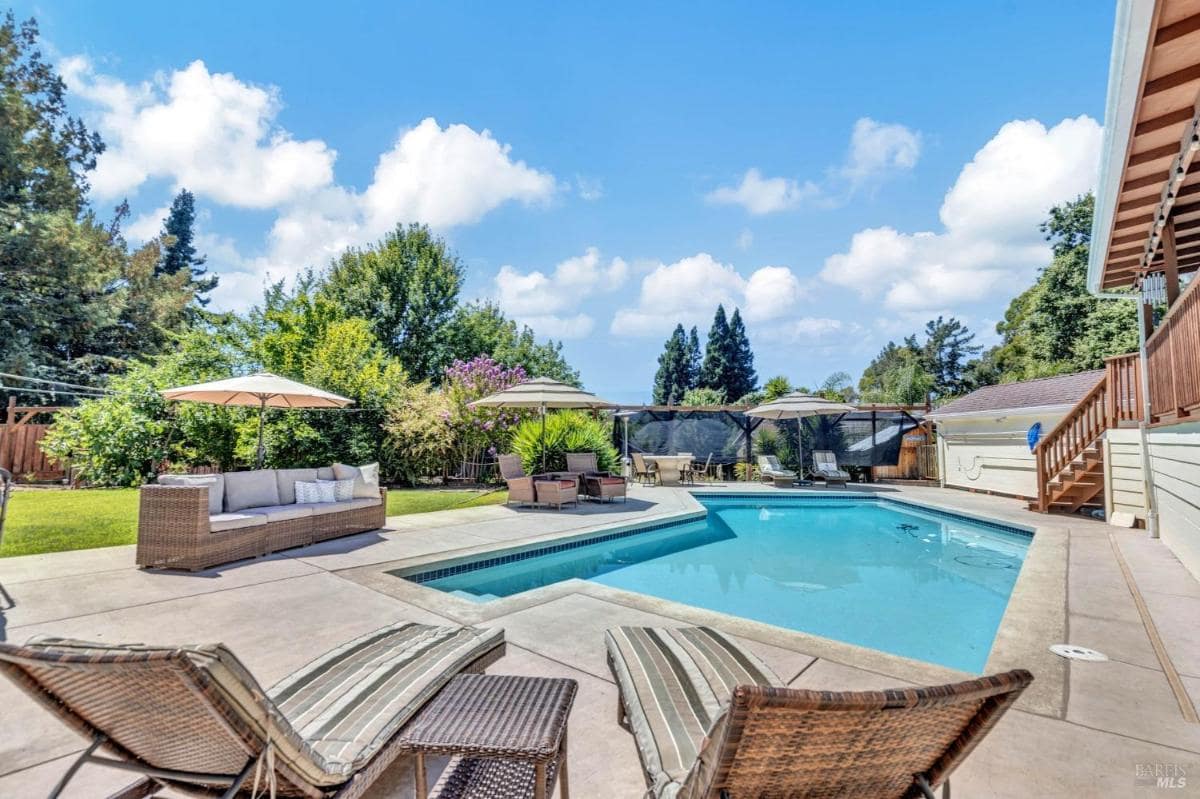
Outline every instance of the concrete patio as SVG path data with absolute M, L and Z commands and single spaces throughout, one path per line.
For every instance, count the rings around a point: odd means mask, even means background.
M 21 641 L 40 633 L 116 642 L 224 641 L 234 649 L 263 684 L 270 684 L 329 647 L 396 620 L 502 626 L 509 651 L 493 672 L 574 677 L 581 687 L 571 719 L 570 785 L 573 797 L 640 797 L 644 785 L 632 738 L 615 723 L 616 688 L 605 664 L 602 631 L 617 624 L 713 624 L 737 637 L 794 686 L 841 690 L 963 678 L 947 669 L 575 580 L 481 607 L 396 578 L 387 572 L 426 562 L 567 536 L 604 527 L 695 514 L 698 505 L 685 489 L 633 487 L 628 505 L 590 505 L 560 513 L 495 506 L 393 518 L 386 529 L 195 574 L 142 572 L 134 568 L 132 546 L 0 560 L 0 638 Z M 1200 700 L 1200 586 L 1161 543 L 1136 530 L 1121 530 L 1083 518 L 1038 516 L 1017 501 L 935 488 L 879 487 L 899 498 L 1034 527 L 1037 533 L 988 667 L 1027 666 L 1036 676 L 1035 686 L 953 777 L 955 795 L 997 797 L 1162 795 L 1145 769 L 1180 767 L 1190 780 L 1166 795 L 1200 795 L 1200 724 L 1189 723 L 1167 676 L 1176 669 L 1193 705 Z M 44 796 L 84 742 L 5 680 L 0 686 L 5 723 L 0 730 L 0 796 Z M 88 766 L 67 795 L 95 797 L 129 782 L 130 775 Z M 1046 645 L 1064 641 L 1101 650 L 1111 659 L 1100 663 L 1063 661 L 1045 652 Z M 411 765 L 401 760 L 375 789 L 373 796 L 412 796 Z M 1165 647 L 1166 664 L 1155 649 L 1135 600 L 1140 594 Z M 776 490 L 726 486 L 722 490 Z

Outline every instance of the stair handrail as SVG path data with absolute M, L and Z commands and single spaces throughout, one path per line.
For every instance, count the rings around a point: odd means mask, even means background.
M 1040 439 L 1034 450 L 1037 472 L 1038 506 L 1041 512 L 1049 511 L 1049 482 L 1056 477 L 1093 443 L 1106 430 L 1111 426 L 1110 409 L 1107 402 L 1107 375 L 1100 378 L 1096 384 L 1063 418 L 1050 432 Z

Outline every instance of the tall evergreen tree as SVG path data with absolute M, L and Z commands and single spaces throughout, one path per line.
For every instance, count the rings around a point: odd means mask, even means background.
M 183 188 L 174 198 L 164 225 L 165 244 L 160 261 L 155 270 L 156 275 L 175 275 L 181 272 L 189 273 L 189 283 L 193 286 L 196 298 L 200 305 L 207 305 L 209 300 L 206 295 L 217 286 L 219 278 L 215 275 L 208 275 L 203 265 L 206 261 L 206 256 L 198 255 L 194 243 L 195 234 L 194 227 L 195 219 L 194 194 Z
M 754 356 L 739 309 L 735 308 L 729 324 L 731 367 L 725 388 L 727 397 L 740 397 L 757 389 L 757 375 L 754 365 Z
M 678 324 L 666 342 L 662 353 L 659 357 L 653 392 L 653 402 L 657 405 L 678 405 L 685 394 L 692 386 L 688 385 L 690 368 L 688 361 L 688 342 L 682 325 Z
M 947 397 L 962 393 L 968 388 L 966 378 L 968 358 L 982 351 L 982 346 L 972 344 L 976 334 L 970 332 L 956 317 L 946 320 L 941 316 L 927 323 L 925 332 L 927 337 L 922 353 L 926 368 L 933 378 L 935 390 L 939 397 Z
M 693 326 L 688 334 L 687 345 L 687 371 L 686 388 L 690 390 L 699 386 L 702 361 L 702 356 L 697 327 Z
M 719 305 L 716 311 L 708 335 L 697 387 L 724 390 L 732 361 L 732 353 L 729 324 L 723 306 Z

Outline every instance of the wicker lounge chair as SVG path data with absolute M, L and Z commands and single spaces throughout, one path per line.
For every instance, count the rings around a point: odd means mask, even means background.
M 771 482 L 778 487 L 789 487 L 798 479 L 795 472 L 785 469 L 781 466 L 776 456 L 772 455 L 760 455 L 757 459 L 762 482 Z
M 705 628 L 666 629 L 623 627 L 606 632 L 609 663 L 619 687 L 618 721 L 634 734 L 647 780 L 649 797 L 688 799 L 761 796 L 818 797 L 929 798 L 982 739 L 1032 680 L 1030 673 L 1019 670 L 944 686 L 873 691 L 839 692 L 789 689 L 763 662 L 716 631 Z
M 832 451 L 818 451 L 813 452 L 813 469 L 812 476 L 817 479 L 822 479 L 828 484 L 839 484 L 844 485 L 850 480 L 850 474 L 838 467 L 836 456 Z
M 598 469 L 597 454 L 590 452 L 584 453 L 566 453 L 567 471 L 580 474 L 584 493 L 587 497 L 600 501 L 610 501 L 618 496 L 624 501 L 626 497 L 626 478 Z
M 373 632 L 338 647 L 264 691 L 225 645 L 166 647 L 100 644 L 54 638 L 35 638 L 23 646 L 0 642 L 0 667 L 16 684 L 93 742 L 67 771 L 50 796 L 55 798 L 84 763 L 101 764 L 145 775 L 116 796 L 133 799 L 167 788 L 210 796 L 249 796 L 257 785 L 261 795 L 348 799 L 361 796 L 402 751 L 396 735 L 416 712 L 459 672 L 482 670 L 504 654 L 503 630 L 442 627 L 402 622 Z

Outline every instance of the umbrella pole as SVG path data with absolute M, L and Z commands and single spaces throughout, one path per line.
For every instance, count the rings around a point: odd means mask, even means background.
M 546 421 L 546 407 L 544 403 L 540 406 L 541 422 L 541 433 L 540 437 L 542 460 L 542 472 L 545 473 L 546 469 L 545 431 Z
M 260 398 L 260 411 L 258 423 L 257 455 L 256 460 L 258 469 L 262 469 L 264 464 L 264 425 L 265 407 L 266 397 Z

